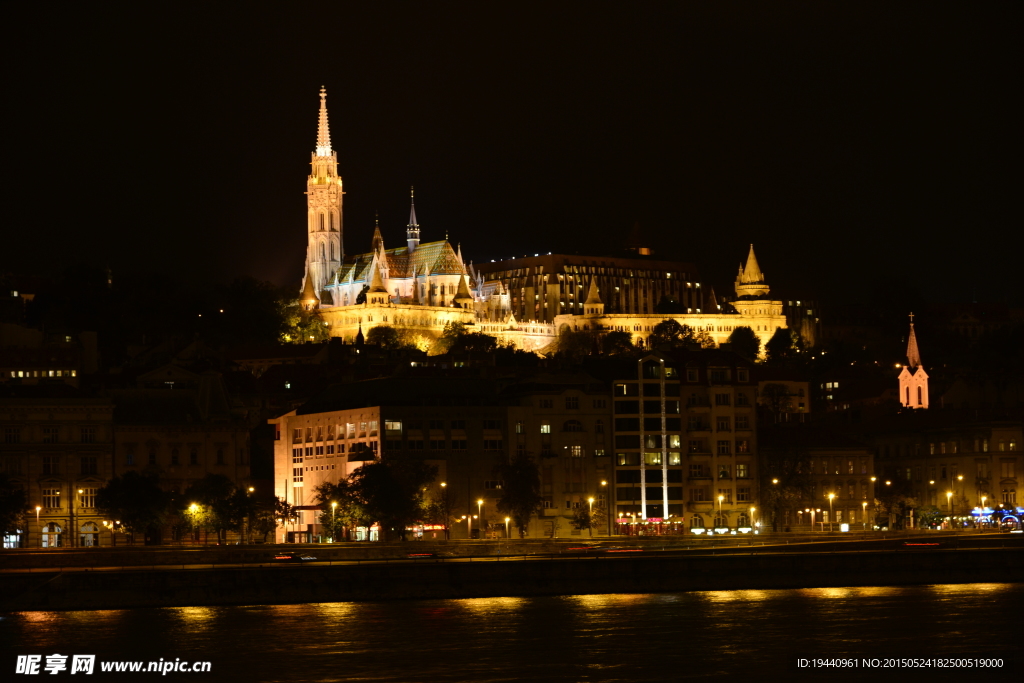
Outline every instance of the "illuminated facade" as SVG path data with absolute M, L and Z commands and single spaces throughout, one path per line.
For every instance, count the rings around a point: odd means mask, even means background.
M 566 330 L 624 331 L 632 334 L 634 343 L 644 346 L 655 324 L 669 317 L 709 335 L 718 343 L 725 342 L 735 327 L 748 326 L 766 343 L 778 327 L 787 327 L 781 302 L 768 299 L 769 290 L 752 248 L 736 282 L 736 297 L 729 305 L 719 305 L 710 289 L 703 291 L 693 264 L 637 258 L 609 258 L 548 255 L 484 264 L 476 268 L 464 261 L 460 249 L 447 240 L 423 242 L 413 200 L 404 246 L 387 249 L 378 224 L 374 229 L 369 252 L 345 257 L 343 249 L 342 212 L 343 186 L 329 134 L 325 91 L 321 89 L 317 143 L 307 184 L 307 259 L 300 299 L 305 309 L 318 311 L 332 336 L 352 340 L 376 325 L 388 325 L 402 331 L 407 340 L 426 350 L 449 323 L 457 322 L 528 351 L 549 351 L 559 332 Z
M 929 408 L 928 383 L 928 376 L 922 365 L 916 339 L 913 321 L 913 314 L 910 314 L 910 328 L 908 340 L 907 363 L 903 368 L 898 378 L 900 389 L 900 401 L 903 406 L 914 409 L 925 409 Z

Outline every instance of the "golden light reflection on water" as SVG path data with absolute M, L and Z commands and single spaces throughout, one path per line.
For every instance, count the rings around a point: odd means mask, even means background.
M 930 585 L 925 587 L 927 590 L 941 599 L 956 599 L 966 595 L 986 594 L 988 597 L 992 594 L 1006 592 L 1009 588 L 1009 584 L 983 583 L 975 584 L 954 584 Z
M 471 613 L 479 615 L 485 615 L 492 614 L 496 612 L 518 610 L 525 604 L 526 599 L 519 597 L 495 597 L 493 598 L 471 598 L 458 600 L 456 604 Z
M 319 603 L 305 606 L 311 608 L 312 614 L 319 619 L 332 620 L 338 620 L 352 617 L 356 612 L 356 604 L 349 602 L 341 602 L 337 603 Z
M 208 626 L 215 616 L 215 612 L 214 608 L 208 607 L 183 607 L 179 608 L 170 608 L 171 613 L 181 620 L 187 623 L 190 629 L 202 628 Z

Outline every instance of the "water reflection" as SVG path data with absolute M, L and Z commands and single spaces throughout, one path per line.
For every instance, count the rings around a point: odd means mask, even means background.
M 202 680 L 326 681 L 335 680 L 394 681 L 663 680 L 741 672 L 791 671 L 794 656 L 912 656 L 919 651 L 942 656 L 989 653 L 1010 656 L 994 626 L 1015 619 L 1024 603 L 1024 586 L 995 584 L 943 586 L 724 591 L 663 594 L 619 594 L 524 598 L 499 598 L 228 607 L 200 607 L 83 612 L 29 612 L 12 614 L 0 621 L 0 652 L 6 654 L 95 653 L 101 659 L 209 659 L 215 671 Z

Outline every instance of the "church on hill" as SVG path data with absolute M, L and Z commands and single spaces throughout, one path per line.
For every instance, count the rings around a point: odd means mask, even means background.
M 778 327 L 787 327 L 781 301 L 772 301 L 752 247 L 736 281 L 736 300 L 720 306 L 711 288 L 701 286 L 695 265 L 653 258 L 650 247 L 633 245 L 629 258 L 551 254 L 488 262 L 475 268 L 448 239 L 423 243 L 412 193 L 405 245 L 387 248 L 377 223 L 365 253 L 345 254 L 343 238 L 343 184 L 330 137 L 325 88 L 321 88 L 317 138 L 307 185 L 307 253 L 300 299 L 304 308 L 318 311 L 331 335 L 351 341 L 378 325 L 393 326 L 420 349 L 429 349 L 448 323 L 462 323 L 471 331 L 484 332 L 527 351 L 550 351 L 561 331 L 628 331 L 637 345 L 644 346 L 655 325 L 668 317 L 710 335 L 718 344 L 725 341 L 736 327 L 750 326 L 764 345 Z

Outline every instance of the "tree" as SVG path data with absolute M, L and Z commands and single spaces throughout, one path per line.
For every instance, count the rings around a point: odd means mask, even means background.
M 574 528 L 579 530 L 590 529 L 592 524 L 591 514 L 588 507 L 581 506 L 574 509 L 570 523 Z
M 875 487 L 876 497 L 875 501 L 877 510 L 887 517 L 887 527 L 890 531 L 903 528 L 905 519 L 909 510 L 917 506 L 917 501 L 911 496 L 912 490 L 911 483 L 904 478 L 895 477 L 883 481 L 877 481 Z
M 540 475 L 538 466 L 528 455 L 518 453 L 509 460 L 501 462 L 495 469 L 496 476 L 504 482 L 502 493 L 497 505 L 499 511 L 510 516 L 518 529 L 521 537 L 525 535 L 525 531 L 531 518 L 541 510 L 543 500 L 540 494 Z
M 449 349 L 449 353 L 480 353 L 484 354 L 494 352 L 498 346 L 498 342 L 497 338 L 487 334 L 479 332 L 472 332 L 462 334 L 455 338 Z
M 250 525 L 251 533 L 255 535 L 259 534 L 265 543 L 267 534 L 273 532 L 279 524 L 283 525 L 285 520 L 289 518 L 294 514 L 292 505 L 277 496 L 270 498 L 258 498 Z
M 135 471 L 129 471 L 120 477 L 116 476 L 97 491 L 96 504 L 98 510 L 103 516 L 120 522 L 121 527 L 130 534 L 132 543 L 136 533 L 148 533 L 157 531 L 167 517 L 169 497 L 159 486 L 157 476 L 143 475 Z
M 380 524 L 382 540 L 389 540 L 397 536 L 404 542 L 408 525 L 418 520 L 422 512 L 422 489 L 436 478 L 437 467 L 418 461 L 381 461 L 365 463 L 350 476 L 349 481 L 357 498 L 364 508 L 367 519 L 375 520 Z
M 365 343 L 371 345 L 375 345 L 388 350 L 401 348 L 403 346 L 398 331 L 393 327 L 389 325 L 378 325 L 371 328 L 366 335 Z
M 424 506 L 424 521 L 431 524 L 443 526 L 445 539 L 450 539 L 450 524 L 454 517 L 455 501 L 454 493 L 446 486 L 441 486 Z
M 350 540 L 349 529 L 366 524 L 366 513 L 354 487 L 348 480 L 343 479 L 335 483 L 325 482 L 314 489 L 314 501 L 321 507 L 320 516 L 320 522 L 329 537 L 336 541 L 340 539 Z
M 728 339 L 731 349 L 751 361 L 756 360 L 760 352 L 761 343 L 760 339 L 750 327 L 746 326 L 739 326 L 734 328 Z
M 24 516 L 28 505 L 26 492 L 21 486 L 11 481 L 6 474 L 0 473 L 0 535 L 16 533 L 24 528 Z
M 935 506 L 928 506 L 917 510 L 917 523 L 919 528 L 935 528 L 941 525 L 946 515 Z
M 226 530 L 237 527 L 239 522 L 233 506 L 234 484 L 224 475 L 211 473 L 189 486 L 184 495 L 184 502 L 189 516 L 193 522 L 199 522 L 195 526 L 215 531 L 219 540 L 224 540 L 223 534 Z M 197 505 L 199 509 L 193 508 L 192 505 Z
M 557 348 L 557 355 L 572 363 L 578 363 L 585 357 L 594 353 L 600 348 L 596 334 L 588 330 L 573 330 L 565 326 L 560 331 L 556 340 Z
M 799 337 L 791 330 L 787 328 L 777 328 L 774 334 L 765 345 L 767 363 L 778 364 L 794 358 L 799 354 Z
M 649 338 L 649 344 L 653 347 L 663 347 L 671 349 L 679 349 L 697 345 L 701 348 L 714 348 L 716 344 L 708 332 L 702 330 L 698 331 L 687 325 L 680 324 L 677 320 L 669 318 L 655 325 Z
M 792 397 L 788 387 L 784 384 L 778 383 L 766 383 L 763 387 L 760 393 L 759 398 L 760 403 L 772 414 L 772 422 L 777 424 L 780 420 L 780 415 L 787 412 L 791 409 L 792 401 Z
M 601 337 L 601 344 L 602 352 L 606 355 L 627 355 L 635 353 L 637 350 L 632 341 L 632 336 L 629 332 L 621 331 L 612 331 L 605 334 Z

